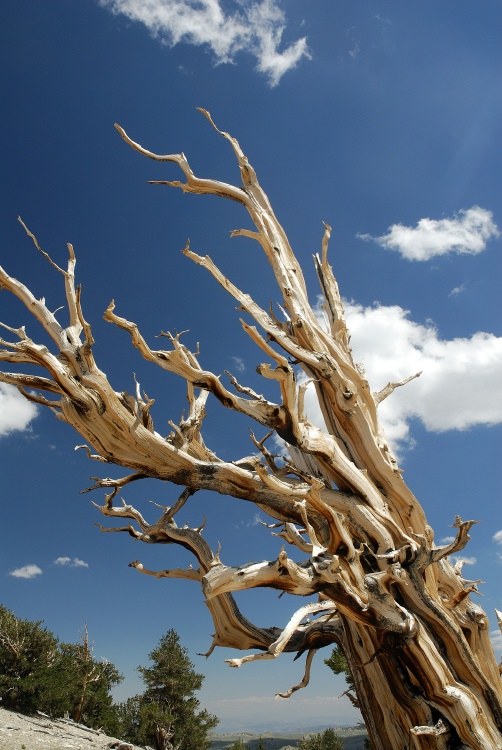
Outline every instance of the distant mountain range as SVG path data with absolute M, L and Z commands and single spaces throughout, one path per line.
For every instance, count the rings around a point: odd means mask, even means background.
M 294 726 L 290 722 L 269 720 L 270 721 L 258 721 L 250 727 L 249 717 L 242 719 L 236 716 L 232 720 L 224 719 L 218 727 L 217 735 L 232 734 L 261 734 L 272 733 L 281 735 L 315 733 L 323 731 L 330 727 L 337 729 L 359 726 L 354 720 L 354 716 L 343 716 L 337 716 L 337 724 L 333 724 L 333 719 L 328 716 L 316 718 L 315 722 Z
M 243 741 L 247 749 L 252 750 L 256 749 L 261 739 L 266 750 L 293 750 L 297 747 L 303 735 L 322 732 L 327 726 L 323 726 L 304 728 L 298 731 L 282 732 L 241 732 L 212 735 L 211 750 L 224 750 L 238 739 Z M 339 736 L 344 739 L 344 750 L 364 750 L 364 740 L 368 737 L 364 728 L 359 725 L 355 727 L 333 727 Z

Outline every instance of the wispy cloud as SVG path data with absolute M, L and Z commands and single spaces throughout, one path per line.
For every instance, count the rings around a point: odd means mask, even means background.
M 263 518 L 261 517 L 259 513 L 255 513 L 251 519 L 243 520 L 239 521 L 238 523 L 234 525 L 234 528 L 247 528 L 254 527 L 259 525 L 263 522 Z
M 9 434 L 14 431 L 22 431 L 27 429 L 37 414 L 37 408 L 35 404 L 29 401 L 23 396 L 19 392 L 15 387 L 8 384 L 0 383 L 0 436 Z
M 279 83 L 282 76 L 297 65 L 301 59 L 310 57 L 306 38 L 302 37 L 281 51 L 281 40 L 287 22 L 279 0 L 262 0 L 244 3 L 234 0 L 224 3 L 220 0 L 121 0 L 99 0 L 101 5 L 116 14 L 121 14 L 146 26 L 152 35 L 171 47 L 181 43 L 208 47 L 214 55 L 217 64 L 234 62 L 238 52 L 247 52 L 257 59 L 257 70 L 266 76 L 270 85 L 274 87 Z
M 387 437 L 395 449 L 410 447 L 410 423 L 412 419 L 420 419 L 428 431 L 441 432 L 453 429 L 462 430 L 478 425 L 494 425 L 502 422 L 502 337 L 480 331 L 469 338 L 442 340 L 433 326 L 418 324 L 409 319 L 408 312 L 399 306 L 376 305 L 369 307 L 345 302 L 345 308 L 354 358 L 362 362 L 372 390 L 378 392 L 389 382 L 398 382 L 420 371 L 422 376 L 395 390 L 379 407 L 379 417 Z M 313 388 L 307 392 L 306 405 L 307 413 L 317 424 L 321 424 Z
M 492 539 L 496 544 L 501 546 L 502 548 L 502 530 L 499 530 L 494 534 Z M 502 552 L 501 550 L 498 554 L 499 557 L 502 561 Z
M 241 373 L 245 371 L 246 367 L 245 366 L 244 360 L 240 357 L 233 356 L 232 359 L 234 369 Z
M 355 60 L 359 55 L 361 47 L 359 39 L 356 36 L 356 27 L 350 27 L 346 30 L 345 34 L 351 46 L 348 52 L 348 54 L 351 58 Z
M 36 565 L 32 564 L 28 564 L 20 568 L 10 571 L 9 575 L 16 578 L 30 579 L 42 574 L 42 570 Z
M 399 224 L 395 224 L 390 227 L 387 234 L 376 237 L 368 234 L 357 234 L 359 238 L 375 242 L 384 247 L 398 252 L 407 260 L 425 261 L 434 257 L 450 253 L 469 254 L 476 254 L 484 250 L 488 241 L 492 238 L 499 236 L 500 232 L 493 220 L 492 212 L 477 206 L 468 209 L 459 211 L 453 218 L 446 218 L 437 220 L 428 218 L 420 219 L 415 227 L 410 227 Z
M 451 297 L 456 296 L 462 293 L 466 290 L 466 285 L 465 283 L 453 288 L 450 292 L 448 296 Z
M 86 562 L 78 558 L 72 558 L 63 556 L 59 557 L 53 561 L 54 564 L 60 566 L 75 567 L 73 568 L 84 567 L 89 567 Z

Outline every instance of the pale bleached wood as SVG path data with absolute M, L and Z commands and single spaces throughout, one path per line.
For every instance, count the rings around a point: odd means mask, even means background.
M 91 490 L 109 490 L 98 510 L 105 518 L 117 519 L 118 526 L 97 525 L 105 532 L 126 533 L 142 543 L 179 545 L 193 553 L 194 567 L 151 570 L 135 559 L 131 567 L 168 585 L 163 579 L 184 578 L 199 586 L 216 629 L 207 656 L 218 646 L 260 651 L 232 661 L 234 667 L 255 660 L 277 658 L 282 651 L 308 653 L 304 679 L 281 696 L 287 697 L 308 683 L 311 660 L 317 649 L 339 643 L 354 677 L 357 698 L 375 750 L 467 748 L 471 750 L 502 750 L 502 703 L 499 669 L 490 646 L 488 617 L 471 599 L 482 582 L 466 580 L 449 558 L 466 547 L 474 520 L 454 519 L 455 540 L 438 547 L 421 506 L 408 488 L 378 422 L 378 404 L 411 379 L 390 384 L 374 395 L 361 368 L 353 361 L 341 294 L 327 257 L 331 228 L 325 223 L 320 256 L 314 255 L 328 326 L 309 300 L 304 276 L 285 233 L 237 140 L 218 128 L 208 113 L 203 112 L 216 131 L 230 143 L 242 174 L 240 187 L 196 175 L 184 154 L 157 155 L 137 144 L 118 126 L 122 138 L 140 154 L 179 167 L 186 179 L 155 182 L 192 193 L 216 195 L 236 202 L 247 211 L 256 229 L 236 229 L 231 236 L 257 240 L 274 272 L 282 320 L 263 309 L 227 278 L 213 261 L 185 247 L 185 257 L 204 268 L 235 299 L 247 319 L 240 322 L 263 359 L 257 372 L 276 386 L 279 396 L 274 403 L 227 372 L 230 383 L 202 366 L 199 353 L 190 351 L 179 334 L 162 333 L 166 348 L 151 348 L 135 324 L 117 313 L 112 301 L 104 319 L 128 333 L 134 346 L 145 360 L 186 381 L 188 409 L 166 438 L 154 429 L 154 394 L 146 394 L 131 375 L 132 393 L 116 392 L 93 358 L 93 333 L 82 312 L 82 292 L 75 284 L 75 252 L 69 244 L 67 270 L 60 268 L 40 246 L 35 235 L 23 224 L 25 231 L 53 270 L 62 275 L 69 322 L 67 327 L 19 281 L 0 268 L 0 285 L 19 299 L 50 336 L 51 346 L 37 344 L 20 328 L 2 324 L 14 341 L 0 340 L 0 362 L 44 368 L 45 375 L 0 372 L 0 381 L 16 385 L 27 397 L 49 408 L 83 437 L 88 457 L 97 462 L 119 464 L 128 472 L 121 479 L 95 478 Z M 291 549 L 279 548 L 275 559 L 251 564 L 228 565 L 223 550 L 212 550 L 202 536 L 205 521 L 197 528 L 176 525 L 177 514 L 199 488 L 253 503 L 269 518 L 265 525 Z M 264 438 L 250 436 L 255 453 L 232 462 L 222 460 L 202 439 L 206 406 L 209 397 L 267 430 Z M 255 625 L 240 613 L 232 593 L 262 586 L 312 599 L 281 628 Z M 171 506 L 141 510 L 124 501 L 116 503 L 118 491 L 143 478 L 158 478 L 184 488 Z M 325 427 L 313 426 L 304 410 L 307 381 L 314 388 Z M 264 444 L 275 433 L 290 454 L 280 461 Z

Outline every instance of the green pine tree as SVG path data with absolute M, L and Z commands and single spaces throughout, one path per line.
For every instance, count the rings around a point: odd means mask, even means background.
M 329 658 L 324 660 L 324 663 L 337 675 L 343 673 L 347 684 L 349 691 L 355 692 L 355 688 L 353 676 L 348 665 L 345 655 L 339 646 L 335 645 Z
M 335 645 L 329 658 L 324 660 L 324 662 L 333 672 L 336 675 L 343 673 L 348 687 L 346 693 L 354 706 L 358 707 L 358 703 L 355 691 L 355 685 L 353 676 L 345 656 L 341 648 L 337 645 Z M 366 750 L 371 750 L 371 744 L 369 739 L 364 739 L 364 746 Z
M 298 747 L 298 750 L 342 750 L 344 743 L 342 738 L 338 736 L 332 728 L 328 728 L 323 732 L 303 737 Z
M 0 604 L 0 699 L 2 707 L 29 714 L 39 710 L 60 718 L 67 712 L 75 721 L 82 721 L 92 727 L 100 726 L 113 735 L 119 727 L 116 710 L 110 693 L 111 688 L 122 680 L 122 676 L 109 661 L 97 661 L 93 657 L 86 628 L 79 644 L 60 643 L 53 633 L 42 627 L 42 621 L 23 620 Z
M 52 633 L 42 626 L 42 621 L 33 622 L 16 617 L 12 612 L 0 604 L 0 693 L 1 705 L 5 708 L 29 714 L 40 708 L 50 677 L 52 669 L 58 657 L 58 641 Z
M 187 649 L 180 645 L 177 633 L 171 629 L 163 636 L 158 645 L 149 655 L 152 665 L 148 667 L 138 667 L 147 688 L 143 695 L 134 697 L 120 706 L 122 721 L 122 736 L 132 742 L 154 745 L 157 750 L 167 750 L 172 747 L 182 750 L 207 750 L 210 746 L 209 731 L 217 725 L 218 719 L 204 710 L 200 710 L 200 703 L 194 693 L 201 688 L 204 676 L 195 672 L 193 663 L 189 659 Z
M 52 706 L 43 709 L 54 715 L 62 715 L 67 712 L 73 720 L 95 728 L 102 727 L 110 734 L 115 734 L 119 726 L 111 694 L 112 687 L 120 683 L 123 677 L 112 663 L 106 660 L 96 660 L 93 655 L 92 646 L 89 641 L 86 627 L 79 643 L 72 644 L 68 643 L 60 644 L 59 657 L 54 666 L 55 678 L 52 693 Z

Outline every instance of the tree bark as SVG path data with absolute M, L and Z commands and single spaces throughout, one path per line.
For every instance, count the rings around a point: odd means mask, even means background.
M 64 278 L 70 322 L 66 328 L 24 285 L 0 269 L 0 283 L 22 301 L 50 335 L 54 351 L 29 339 L 24 330 L 4 326 L 16 339 L 2 342 L 1 361 L 45 367 L 48 376 L 3 372 L 0 381 L 16 385 L 27 398 L 49 407 L 84 438 L 90 459 L 120 465 L 131 471 L 120 480 L 98 479 L 91 489 L 110 488 L 99 510 L 104 516 L 121 519 L 122 526 L 101 528 L 105 532 L 126 532 L 145 543 L 178 544 L 194 553 L 198 568 L 150 571 L 137 561 L 130 564 L 140 572 L 160 578 L 175 577 L 200 582 L 216 631 L 208 656 L 217 645 L 259 652 L 228 661 L 233 668 L 256 659 L 276 659 L 283 651 L 308 652 L 307 669 L 302 682 L 282 695 L 287 696 L 308 683 L 310 664 L 316 649 L 336 643 L 343 649 L 354 677 L 357 699 L 375 750 L 468 748 L 472 750 L 502 749 L 502 699 L 499 670 L 490 644 L 486 614 L 469 599 L 478 582 L 466 581 L 448 558 L 466 545 L 473 522 L 455 518 L 456 538 L 452 543 L 437 547 L 423 510 L 403 480 L 397 462 L 378 422 L 377 405 L 402 383 L 389 383 L 380 393 L 372 394 L 367 380 L 353 361 L 340 293 L 327 257 L 330 227 L 326 224 L 320 254 L 313 257 L 324 301 L 324 323 L 309 302 L 304 277 L 287 238 L 236 139 L 217 129 L 207 112 L 203 112 L 217 131 L 231 144 L 241 171 L 242 187 L 195 176 L 184 154 L 158 155 L 144 149 L 117 127 L 125 141 L 144 156 L 178 165 L 186 180 L 158 182 L 192 193 L 219 195 L 245 206 L 256 230 L 235 230 L 232 235 L 257 239 L 273 269 L 281 301 L 282 320 L 261 308 L 226 278 L 209 257 L 200 257 L 187 246 L 184 255 L 203 267 L 224 287 L 256 325 L 242 321 L 242 326 L 267 359 L 257 372 L 276 383 L 281 397 L 273 403 L 229 375 L 229 387 L 199 364 L 198 357 L 182 343 L 181 335 L 166 333 L 167 349 L 153 350 L 133 323 L 115 313 L 113 301 L 103 317 L 128 333 L 143 358 L 186 380 L 189 411 L 165 438 L 155 431 L 151 411 L 152 402 L 137 384 L 135 395 L 115 392 L 94 361 L 92 330 L 82 314 L 80 290 L 74 283 L 75 256 L 70 245 L 66 271 L 44 256 Z M 227 566 L 202 538 L 201 529 L 179 528 L 174 516 L 198 489 L 211 490 L 256 504 L 271 520 L 285 544 L 275 560 L 236 567 Z M 251 418 L 268 431 L 262 439 L 251 437 L 258 455 L 231 462 L 222 461 L 204 442 L 202 432 L 206 400 L 211 394 L 225 407 Z M 313 599 L 299 610 L 284 629 L 258 627 L 242 616 L 231 593 L 262 585 Z M 184 488 L 177 502 L 151 524 L 136 507 L 113 504 L 119 489 L 146 476 L 166 480 Z M 325 427 L 313 426 L 304 411 L 305 381 L 297 382 L 301 371 L 314 386 Z M 274 432 L 289 450 L 286 462 L 278 462 L 265 445 Z

